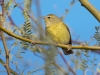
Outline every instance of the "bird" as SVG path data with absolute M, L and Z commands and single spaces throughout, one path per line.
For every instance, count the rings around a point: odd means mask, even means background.
M 67 45 L 70 47 L 68 49 L 64 48 L 62 48 L 63 51 L 65 55 L 73 54 L 74 53 L 72 49 L 70 48 L 72 44 L 71 36 L 70 31 L 68 27 L 60 18 L 53 14 L 48 14 L 47 16 L 43 16 L 45 17 L 43 18 L 45 23 L 45 29 L 46 35 L 50 37 L 53 42 L 57 44 L 62 44 Z

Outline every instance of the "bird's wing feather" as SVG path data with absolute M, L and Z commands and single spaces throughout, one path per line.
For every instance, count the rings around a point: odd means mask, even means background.
M 65 24 L 63 25 L 65 25 L 67 30 L 68 30 L 70 36 L 70 40 L 68 44 L 72 44 L 71 36 L 70 31 L 67 25 Z M 62 23 L 63 23 L 63 22 L 62 21 Z

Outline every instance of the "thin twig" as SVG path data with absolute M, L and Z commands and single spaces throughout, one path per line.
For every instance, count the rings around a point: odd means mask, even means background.
M 32 16 L 24 9 L 19 5 L 18 5 L 18 3 L 14 0 L 13 0 L 16 5 L 17 3 L 18 6 L 21 10 L 22 11 L 24 12 L 25 11 L 30 18 L 30 19 L 34 21 L 34 23 L 38 26 L 41 31 L 41 32 L 45 32 L 41 25 L 41 23 L 38 23 L 36 19 Z M 39 11 L 40 13 L 40 7 L 38 7 Z M 41 15 L 41 13 L 38 14 Z M 36 0 L 36 2 L 37 2 L 37 1 Z
M 10 68 L 9 68 L 12 74 L 17 75 L 19 75 L 17 73 Z M 6 65 L 5 64 L 3 60 L 0 58 L 0 62 L 2 65 Z M 7 68 L 5 66 L 3 67 Z
M 13 0 L 15 4 L 17 4 L 18 6 L 21 10 L 22 11 L 26 10 L 24 9 L 19 5 L 18 4 L 15 0 Z M 37 22 L 37 20 L 29 15 L 27 11 L 28 16 L 38 25 Z
M 13 40 L 13 38 L 8 36 L 9 37 L 5 37 L 6 40 Z M 1 42 L 1 37 L 0 40 Z
M 64 57 L 60 51 L 58 51 L 58 52 L 64 61 L 65 63 L 68 67 L 69 71 L 70 71 L 75 75 L 76 75 L 76 74 L 69 65 Z
M 5 51 L 6 57 L 6 63 L 4 65 L 6 68 L 8 75 L 12 74 L 10 73 L 9 64 L 9 51 L 7 47 L 6 42 L 3 31 L 0 30 L 1 35 L 0 33 L 1 37 Z M 1 4 L 2 10 L 2 15 L 0 15 L 0 21 L 2 28 L 4 24 L 4 20 L 5 16 L 4 18 L 5 10 L 4 12 L 5 9 L 4 4 L 4 0 L 1 1 L 2 3 L 1 2 L 2 6 Z

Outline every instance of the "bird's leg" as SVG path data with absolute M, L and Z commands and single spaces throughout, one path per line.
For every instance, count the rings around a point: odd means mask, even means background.
M 72 49 L 72 45 L 68 44 L 68 51 Z
M 80 45 L 82 46 L 86 46 L 85 43 L 81 43 Z
M 31 46 L 35 45 L 35 43 L 33 42 L 31 42 Z

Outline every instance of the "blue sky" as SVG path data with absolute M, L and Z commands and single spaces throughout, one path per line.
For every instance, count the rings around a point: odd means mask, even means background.
M 99 23 L 89 11 L 82 6 L 81 5 L 79 1 L 76 1 L 74 5 L 73 5 L 71 8 L 70 3 L 72 0 L 66 0 L 68 1 L 64 0 L 58 0 L 60 1 L 56 0 L 50 1 L 44 0 L 40 0 L 41 12 L 42 16 L 46 16 L 48 14 L 52 14 L 50 13 L 57 15 L 59 17 L 60 17 L 66 13 L 65 10 L 68 9 L 69 11 L 64 20 L 65 23 L 69 26 L 71 33 L 73 37 L 71 38 L 75 39 L 80 35 L 79 39 L 84 42 L 86 39 L 86 41 L 90 40 L 90 37 L 93 36 L 94 32 L 95 32 L 95 28 L 94 27 L 99 25 Z M 24 20 L 24 18 L 22 17 L 20 18 L 18 17 L 23 15 L 21 14 L 23 13 L 17 12 L 21 10 L 19 8 L 15 8 L 12 12 L 12 16 L 14 20 L 15 18 L 15 21 L 14 22 L 18 25 L 22 24 Z M 91 3 L 99 10 L 100 10 L 99 5 L 99 0 L 95 2 L 94 0 L 90 0 Z M 34 1 L 32 7 L 32 9 L 35 15 L 37 15 L 36 9 Z M 15 14 L 17 15 L 19 16 L 15 16 Z M 18 2 L 21 0 L 16 1 Z M 16 20 L 17 18 L 17 22 Z M 44 24 L 44 21 L 43 22 Z
M 65 10 L 68 9 L 69 11 L 64 20 L 64 23 L 68 25 L 71 32 L 72 38 L 72 39 L 76 40 L 76 38 L 80 35 L 79 39 L 77 39 L 83 42 L 85 41 L 89 42 L 92 36 L 94 35 L 95 31 L 95 26 L 99 26 L 100 24 L 89 11 L 82 6 L 81 5 L 79 1 L 76 1 L 74 5 L 71 8 L 70 3 L 73 0 L 40 0 L 40 2 L 41 12 L 42 16 L 46 16 L 48 14 L 54 14 L 58 16 L 59 17 L 60 17 L 66 13 Z M 31 63 L 31 66 L 33 67 L 29 67 L 25 73 L 26 74 L 28 70 L 32 70 L 37 68 L 38 67 L 43 65 L 44 61 L 41 59 L 35 56 L 34 55 L 32 52 L 28 51 L 26 51 L 25 54 L 22 54 L 23 58 L 24 56 L 24 60 L 22 60 L 22 62 L 27 61 L 29 61 L 26 63 Z M 25 20 L 24 19 L 22 16 L 22 14 L 19 8 L 15 8 L 11 13 L 11 15 L 14 21 L 18 27 L 23 24 Z M 93 5 L 94 7 L 100 11 L 100 0 L 89 0 Z M 32 9 L 35 15 L 37 15 L 35 4 L 35 0 L 33 0 Z M 21 60 L 17 60 L 14 56 L 12 59 L 19 62 L 19 66 L 22 67 L 24 67 L 23 63 L 20 63 Z M 17 52 L 17 48 L 16 47 L 12 50 L 11 54 L 15 54 Z M 89 52 L 90 57 L 91 61 L 92 59 L 93 61 L 94 53 Z M 14 42 L 12 41 L 7 41 L 7 45 L 8 45 L 10 49 L 11 47 L 10 43 L 11 44 Z M 96 54 L 96 56 L 98 60 L 96 61 L 97 65 L 100 61 L 100 58 L 97 57 L 100 56 Z M 78 69 L 77 74 L 77 75 L 81 75 L 79 74 L 83 73 L 82 70 Z M 69 57 L 71 56 L 64 56 L 68 61 L 69 59 L 69 63 L 71 62 Z M 5 70 L 1 64 L 0 66 L 0 70 Z M 13 69 L 15 70 L 15 65 L 10 64 Z M 64 63 L 63 60 L 58 56 L 61 61 L 62 64 Z M 3 49 L 2 42 L 0 42 L 1 47 L 0 48 Z M 7 75 L 6 73 L 2 72 L 1 71 L 0 75 L 2 74 Z M 23 2 L 23 0 L 19 1 L 21 0 L 15 0 L 18 2 Z M 45 24 L 44 26 L 44 22 L 42 19 L 43 27 L 44 28 Z M 4 56 L 0 55 L 0 57 L 5 59 Z M 93 41 L 91 45 L 95 44 L 95 41 Z M 44 74 L 43 70 L 41 74 L 38 75 L 42 75 Z M 20 69 L 23 70 L 23 68 Z M 97 68 L 93 69 L 96 70 L 96 69 Z M 34 73 L 35 74 L 38 72 Z M 66 64 L 63 65 L 64 66 Z M 83 57 L 84 59 L 84 56 Z M 90 66 L 90 63 L 89 64 Z M 37 66 L 34 66 L 35 65 Z

